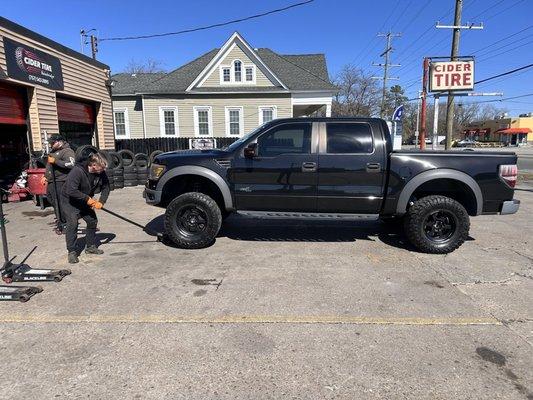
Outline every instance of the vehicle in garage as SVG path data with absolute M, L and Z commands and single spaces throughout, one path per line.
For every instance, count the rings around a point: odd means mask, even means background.
M 298 218 L 346 220 L 382 220 L 390 222 L 403 222 L 406 234 L 412 244 L 422 251 L 432 253 L 448 253 L 459 247 L 468 237 L 470 216 L 485 214 L 512 214 L 519 209 L 519 201 L 513 199 L 517 170 L 517 156 L 513 153 L 446 151 L 393 150 L 389 130 L 384 120 L 373 118 L 293 118 L 270 121 L 222 150 L 193 150 L 164 153 L 155 158 L 144 193 L 147 202 L 166 207 L 165 222 L 166 233 L 181 248 L 197 248 L 209 245 L 217 235 L 224 217 L 233 212 L 270 218 Z

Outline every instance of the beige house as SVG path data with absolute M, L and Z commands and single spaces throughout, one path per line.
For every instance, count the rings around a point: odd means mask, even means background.
M 167 74 L 117 74 L 112 77 L 115 85 L 112 92 L 116 139 L 164 137 L 238 137 L 275 118 L 305 116 L 318 113 L 329 116 L 331 112 L 332 97 L 336 90 L 329 80 L 324 54 L 280 55 L 267 48 L 254 49 L 238 33 L 234 33 L 220 49 L 215 49 Z

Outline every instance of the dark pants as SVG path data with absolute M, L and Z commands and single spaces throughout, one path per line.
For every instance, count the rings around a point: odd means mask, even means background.
M 76 251 L 77 232 L 80 218 L 86 222 L 86 247 L 95 246 L 96 244 L 96 239 L 95 235 L 98 221 L 94 210 L 88 207 L 78 208 L 69 203 L 67 199 L 63 196 L 64 213 L 66 220 L 66 229 L 65 233 L 66 237 L 66 244 L 68 252 Z
M 64 209 L 64 202 L 61 195 L 65 181 L 57 181 L 54 187 L 54 182 L 48 182 L 47 189 L 47 198 L 50 203 L 53 206 L 58 226 L 67 221 L 66 220 Z M 57 187 L 57 197 L 56 194 L 56 190 L 55 186 Z M 59 199 L 59 204 L 57 203 Z

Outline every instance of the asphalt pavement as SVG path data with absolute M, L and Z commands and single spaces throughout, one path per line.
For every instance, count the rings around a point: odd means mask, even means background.
M 450 255 L 420 254 L 406 243 L 401 232 L 376 222 L 302 222 L 229 217 L 214 245 L 203 250 L 181 250 L 160 243 L 140 230 L 107 214 L 99 213 L 102 256 L 81 255 L 80 264 L 68 266 L 63 237 L 54 235 L 49 224 L 53 217 L 50 209 L 40 211 L 30 202 L 6 205 L 11 253 L 21 255 L 36 245 L 40 246 L 28 262 L 35 267 L 72 268 L 73 273 L 60 283 L 41 283 L 45 290 L 26 303 L 0 303 L 1 352 L 4 370 L 0 399 L 118 399 L 320 399 L 533 399 L 533 255 L 532 238 L 533 187 L 524 182 L 515 196 L 523 202 L 519 214 L 508 216 L 484 216 L 473 218 L 469 241 Z M 113 191 L 107 207 L 141 223 L 160 229 L 162 210 L 144 204 L 139 187 Z

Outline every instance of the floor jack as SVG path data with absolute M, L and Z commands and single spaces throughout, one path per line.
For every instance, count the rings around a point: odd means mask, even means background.
M 1 269 L 1 277 L 4 283 L 38 281 L 51 281 L 60 282 L 63 278 L 72 272 L 67 269 L 57 270 L 59 269 L 34 269 L 25 263 L 38 246 L 35 246 L 20 263 L 13 263 L 16 256 L 10 259 L 9 256 L 7 237 L 5 226 L 5 216 L 4 216 L 2 203 L 0 200 L 0 227 L 4 256 L 4 263 Z M 4 298 L 4 292 L 5 286 L 0 286 L 0 300 L 13 300 L 9 297 L 17 297 L 17 289 L 23 290 L 24 288 L 7 287 L 11 290 L 7 290 Z M 30 298 L 25 296 L 31 293 L 38 293 L 43 290 L 39 288 L 25 288 L 34 290 L 28 290 L 20 295 L 16 300 L 25 301 Z

